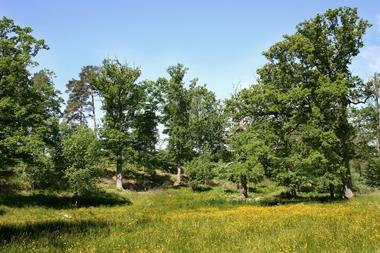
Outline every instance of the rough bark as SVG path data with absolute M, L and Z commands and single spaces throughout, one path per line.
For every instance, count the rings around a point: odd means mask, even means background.
M 182 184 L 182 170 L 180 165 L 178 165 L 177 168 L 177 179 L 175 183 L 174 182 L 174 186 L 178 186 Z
M 245 175 L 241 175 L 240 178 L 240 183 L 241 187 L 240 192 L 242 197 L 244 198 L 248 198 L 248 192 L 247 177 Z
M 343 178 L 343 197 L 347 199 L 351 199 L 354 196 L 353 189 L 351 174 L 350 168 L 349 165 L 349 159 L 345 159 L 345 162 L 346 172 Z

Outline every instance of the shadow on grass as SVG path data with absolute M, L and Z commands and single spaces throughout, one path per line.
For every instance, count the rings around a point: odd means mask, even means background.
M 15 225 L 15 224 L 0 225 L 0 241 L 4 243 L 8 243 L 15 240 L 20 239 L 33 239 L 45 236 L 49 238 L 49 241 L 54 242 L 57 238 L 60 233 L 82 233 L 87 231 L 90 229 L 101 229 L 103 233 L 108 231 L 105 227 L 110 226 L 104 221 L 43 221 L 43 222 L 24 224 L 20 225 L 20 224 Z
M 44 206 L 48 208 L 63 209 L 79 207 L 100 206 L 112 206 L 117 205 L 132 204 L 129 200 L 119 195 L 111 193 L 107 193 L 103 192 L 85 196 L 74 196 L 51 194 L 44 194 L 40 193 L 28 195 L 26 195 L 12 192 L 0 193 L 0 205 L 12 207 Z
M 207 192 L 213 189 L 212 188 L 212 187 L 208 185 L 202 184 L 190 184 L 190 186 L 192 190 L 192 191 L 197 192 Z
M 232 199 L 220 198 L 211 199 L 205 200 L 193 205 L 215 207 L 221 208 L 224 207 L 229 207 L 245 205 L 262 206 L 270 206 L 285 205 L 298 204 L 305 203 L 303 204 L 322 203 L 337 203 L 347 201 L 341 198 L 336 198 L 332 199 L 328 196 L 320 195 L 322 196 L 300 196 L 289 198 L 291 197 L 284 197 L 280 195 L 279 196 L 263 197 L 256 197 L 246 199 L 237 197 Z
M 133 179 L 125 183 L 123 183 L 123 188 L 139 192 L 145 191 L 156 188 L 172 188 L 174 182 L 171 179 L 169 175 L 160 175 L 156 173 L 148 174 L 143 174 L 130 172 L 128 177 Z
M 346 201 L 344 199 L 336 197 L 337 198 L 330 198 L 332 197 L 326 195 L 314 196 L 298 196 L 290 197 L 279 195 L 276 196 L 263 198 L 257 201 L 259 205 L 264 206 L 286 205 L 289 204 L 311 203 L 334 203 Z

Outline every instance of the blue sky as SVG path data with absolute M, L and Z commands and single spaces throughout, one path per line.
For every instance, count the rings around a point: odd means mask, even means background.
M 181 62 L 189 68 L 188 79 L 198 77 L 201 83 L 205 83 L 221 98 L 229 97 L 235 85 L 247 86 L 256 80 L 256 69 L 266 62 L 260 53 L 281 39 L 283 34 L 291 34 L 298 23 L 330 8 L 341 6 L 359 7 L 359 14 L 374 25 L 366 34 L 366 46 L 361 54 L 355 61 L 352 67 L 353 72 L 365 79 L 376 70 L 380 71 L 380 0 L 353 0 L 339 1 L 313 0 L 275 1 L 271 0 L 259 1 L 188 1 L 180 0 L 122 1 L 110 0 L 106 1 L 86 0 L 45 1 L 39 0 L 0 0 L 0 16 L 12 17 L 19 25 L 32 27 L 34 36 L 45 39 L 51 50 L 39 54 L 37 59 L 40 63 L 40 68 L 47 68 L 53 70 L 57 76 L 55 81 L 57 88 L 63 91 L 68 80 L 77 76 L 82 66 L 90 64 L 97 65 L 106 57 L 116 57 L 123 61 L 142 68 L 142 79 L 155 79 L 160 76 L 166 76 L 166 67 Z

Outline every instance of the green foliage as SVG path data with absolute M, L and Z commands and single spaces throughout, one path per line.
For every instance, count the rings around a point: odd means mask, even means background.
M 66 166 L 65 175 L 70 189 L 72 189 L 76 194 L 80 195 L 87 194 L 94 191 L 96 186 L 95 185 L 96 181 L 100 175 L 100 170 L 99 166 L 101 157 L 99 141 L 94 133 L 91 129 L 84 127 L 77 127 L 72 134 L 62 139 L 62 153 Z
M 58 122 L 60 114 L 60 105 L 62 101 L 54 87 L 53 80 L 54 75 L 51 71 L 43 70 L 31 76 L 28 69 L 38 64 L 32 60 L 41 49 L 48 49 L 43 40 L 37 40 L 31 35 L 32 29 L 28 27 L 23 28 L 14 24 L 13 20 L 4 17 L 0 21 L 0 49 L 1 53 L 0 60 L 0 133 L 0 169 L 17 166 L 25 168 L 24 173 L 33 187 L 45 187 L 52 183 L 51 178 L 55 173 L 53 166 L 57 148 Z
M 93 76 L 92 83 L 99 93 L 103 100 L 103 109 L 106 113 L 104 117 L 104 128 L 102 132 L 102 136 L 107 143 L 107 148 L 116 154 L 119 154 L 121 149 L 131 144 L 131 132 L 136 112 L 141 108 L 141 100 L 143 93 L 142 87 L 136 82 L 140 75 L 140 70 L 122 64 L 116 60 L 104 60 L 102 66 L 97 74 Z
M 19 147 L 16 153 L 16 157 L 20 155 L 20 161 L 26 164 L 24 172 L 27 178 L 33 187 L 37 188 L 56 187 L 56 179 L 59 173 L 55 167 L 55 162 L 58 156 L 59 142 L 58 136 L 59 134 L 59 128 L 60 106 L 62 99 L 58 96 L 59 92 L 54 89 L 53 77 L 54 73 L 47 70 L 43 70 L 33 75 L 29 92 L 30 97 L 25 105 L 26 108 L 30 108 L 29 113 L 25 119 L 24 117 L 27 137 L 17 134 L 13 137 L 19 138 L 18 141 L 22 143 Z
M 189 91 L 190 101 L 189 122 L 190 128 L 187 130 L 190 132 L 193 143 L 193 150 L 195 150 L 196 155 L 204 154 L 206 152 L 213 154 L 214 159 L 222 159 L 225 152 L 225 139 L 226 119 L 221 102 L 216 97 L 214 92 L 208 90 L 206 86 L 196 86 L 196 80 L 194 80 L 191 85 Z
M 97 73 L 91 77 L 91 84 L 101 96 L 103 103 L 103 109 L 105 112 L 103 128 L 101 131 L 101 139 L 105 145 L 105 147 L 112 159 L 116 160 L 117 180 L 117 187 L 122 189 L 122 175 L 125 159 L 135 163 L 134 158 L 138 157 L 139 162 L 145 163 L 150 160 L 149 156 L 154 150 L 157 139 L 157 117 L 155 113 L 156 103 L 154 92 L 156 91 L 150 82 L 142 83 L 138 83 L 137 80 L 142 72 L 137 68 L 130 67 L 122 64 L 119 61 L 106 59 Z M 148 156 L 142 155 L 146 151 Z M 139 152 L 138 156 L 132 154 Z M 133 155 L 125 157 L 128 153 Z
M 54 171 L 54 166 L 53 162 L 51 158 L 40 153 L 44 151 L 34 152 L 39 154 L 37 158 L 35 158 L 32 164 L 24 165 L 19 165 L 23 172 L 23 176 L 32 188 L 40 189 L 53 188 L 57 188 L 57 174 L 55 170 Z
M 80 78 L 79 80 L 73 79 L 68 82 L 66 86 L 67 88 L 66 92 L 70 94 L 69 95 L 65 111 L 64 112 L 64 118 L 66 122 L 73 126 L 78 125 L 83 125 L 87 124 L 87 118 L 89 117 L 93 118 L 94 122 L 94 129 L 96 129 L 95 107 L 94 98 L 96 92 L 90 83 L 91 76 L 95 75 L 98 68 L 94 66 L 84 66 L 79 74 Z
M 140 110 L 135 113 L 135 117 L 132 125 L 134 130 L 132 138 L 133 139 L 132 146 L 134 153 L 133 157 L 130 162 L 132 162 L 145 167 L 151 170 L 156 166 L 158 162 L 156 156 L 156 145 L 158 141 L 158 128 L 157 128 L 159 121 L 158 110 L 160 99 L 160 90 L 154 81 L 144 81 L 141 85 L 141 87 L 144 92 L 140 102 L 141 106 Z
M 169 80 L 162 78 L 156 82 L 161 89 L 161 98 L 162 120 L 165 127 L 163 133 L 168 135 L 168 145 L 167 150 L 178 170 L 186 163 L 191 167 L 190 171 L 194 172 L 194 180 L 202 180 L 202 176 L 194 167 L 199 160 L 203 160 L 211 154 L 213 162 L 219 160 L 225 157 L 226 150 L 225 145 L 225 139 L 226 119 L 221 102 L 217 100 L 215 94 L 208 90 L 206 86 L 197 86 L 197 79 L 190 81 L 189 88 L 185 86 L 184 78 L 187 70 L 181 63 L 168 68 L 168 72 L 170 76 Z M 190 162 L 192 159 L 195 159 L 194 163 Z
M 191 99 L 189 95 L 189 92 L 184 85 L 184 81 L 183 80 L 187 70 L 182 64 L 177 64 L 177 65 L 169 67 L 167 71 L 170 76 L 170 80 L 163 79 L 157 80 L 162 90 L 163 106 L 163 115 L 162 119 L 165 125 L 164 134 L 168 134 L 168 150 L 177 166 L 182 166 L 184 162 L 190 160 L 193 156 L 193 149 L 191 140 L 189 115 Z
M 0 171 L 22 172 L 33 188 L 60 187 L 63 175 L 73 190 L 79 194 L 90 191 L 97 176 L 99 157 L 105 155 L 116 163 L 118 188 L 122 188 L 123 165 L 128 165 L 152 172 L 159 166 L 167 170 L 177 166 L 179 180 L 181 175 L 181 167 L 185 165 L 190 182 L 204 183 L 217 176 L 239 183 L 247 190 L 248 183 L 257 183 L 266 176 L 289 188 L 292 193 L 315 190 L 323 192 L 329 190 L 332 195 L 337 188 L 353 189 L 351 169 L 361 178 L 354 182 L 365 182 L 373 186 L 378 186 L 378 157 L 380 149 L 379 78 L 378 73 L 367 83 L 351 73 L 349 66 L 364 44 L 363 38 L 369 23 L 359 17 L 356 8 L 343 7 L 327 11 L 299 24 L 293 35 L 285 35 L 282 40 L 269 48 L 264 54 L 268 62 L 258 70 L 258 84 L 242 90 L 226 101 L 226 106 L 205 86 L 199 86 L 196 78 L 186 86 L 185 77 L 187 70 L 181 63 L 168 68 L 169 79 L 160 78 L 156 81 L 139 81 L 141 70 L 106 58 L 100 67 L 86 66 L 82 68 L 78 80 L 74 79 L 67 84 L 69 97 L 63 119 L 72 126 L 86 125 L 88 117 L 93 118 L 96 133 L 96 122 L 94 96 L 100 95 L 105 114 L 99 134 L 103 149 L 101 154 L 97 137 L 91 130 L 80 127 L 76 129 L 59 127 L 61 99 L 53 84 L 54 73 L 46 69 L 32 75 L 29 70 L 37 64 L 33 59 L 41 49 L 48 49 L 44 42 L 33 37 L 31 28 L 18 26 L 10 19 L 4 18 L 0 20 L 0 142 Z M 163 133 L 167 135 L 167 148 L 157 153 L 158 123 L 164 124 Z M 215 165 L 222 160 L 230 162 L 224 167 Z
M 365 174 L 366 183 L 371 186 L 376 187 L 380 187 L 380 157 L 377 157 L 373 158 L 369 161 L 367 170 Z
M 185 162 L 184 168 L 185 166 L 185 172 L 188 178 L 189 182 L 194 183 L 206 184 L 215 177 L 215 171 L 217 167 L 216 163 L 212 161 L 212 157 L 210 153 L 205 153 L 197 157 L 186 163 Z
M 285 35 L 283 40 L 273 45 L 264 55 L 268 59 L 268 63 L 258 70 L 259 79 L 257 84 L 241 91 L 229 103 L 233 112 L 232 118 L 236 125 L 253 126 L 260 133 L 260 138 L 271 151 L 266 164 L 281 182 L 293 188 L 298 188 L 303 184 L 312 181 L 316 184 L 327 184 L 332 188 L 337 186 L 339 181 L 349 189 L 352 187 L 349 164 L 354 155 L 354 146 L 352 141 L 354 134 L 354 127 L 349 121 L 349 106 L 361 102 L 367 95 L 367 85 L 358 77 L 351 74 L 349 68 L 352 58 L 358 54 L 360 49 L 363 45 L 363 37 L 366 30 L 369 26 L 368 22 L 358 17 L 356 8 L 339 8 L 328 11 L 298 25 L 295 35 Z
M 241 179 L 244 178 L 252 183 L 256 183 L 263 179 L 264 175 L 264 169 L 263 162 L 269 152 L 268 148 L 262 140 L 258 133 L 253 129 L 250 129 L 242 131 L 238 130 L 232 136 L 230 145 L 232 150 L 231 151 L 233 155 L 233 161 L 228 173 L 230 174 L 230 179 L 235 182 L 241 182 Z

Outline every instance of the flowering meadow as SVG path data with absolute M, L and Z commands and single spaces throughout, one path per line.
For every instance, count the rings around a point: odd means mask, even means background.
M 380 194 L 374 193 L 357 197 L 349 201 L 320 202 L 305 198 L 288 204 L 276 204 L 259 198 L 246 200 L 233 199 L 230 195 L 219 189 L 197 193 L 187 189 L 156 191 L 140 193 L 134 192 L 120 193 L 131 202 L 112 206 L 55 208 L 36 206 L 20 207 L 0 206 L 0 233 L 1 239 L 0 252 L 380 252 Z

